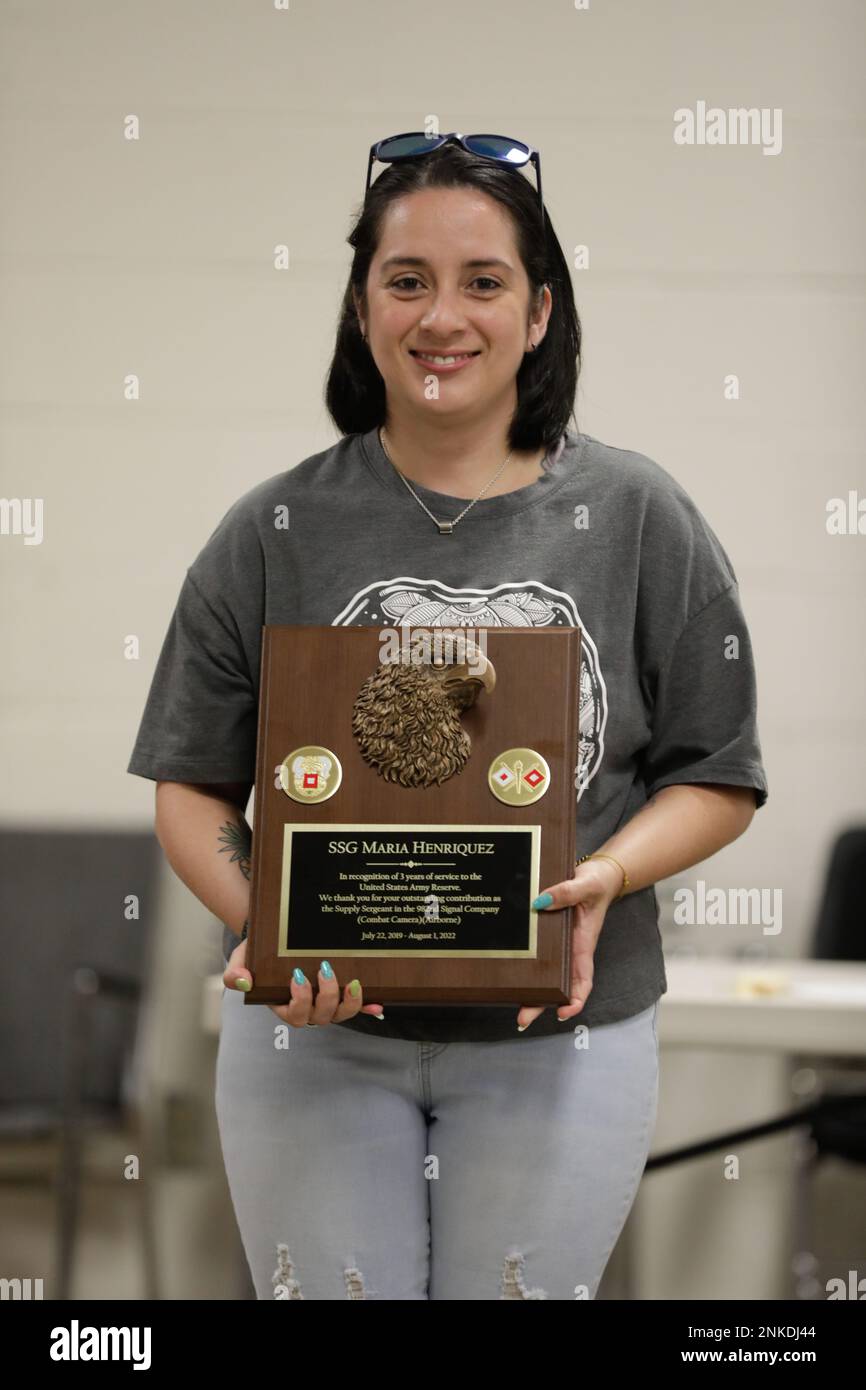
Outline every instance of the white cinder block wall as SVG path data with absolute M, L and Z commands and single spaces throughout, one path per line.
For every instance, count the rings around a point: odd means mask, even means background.
M 8 824 L 136 826 L 152 817 L 153 786 L 124 772 L 151 675 L 184 571 L 229 505 L 246 489 L 334 440 L 321 397 L 349 255 L 344 239 L 363 189 L 369 143 L 437 116 L 443 130 L 503 130 L 541 148 L 546 203 L 568 257 L 585 245 L 590 266 L 572 272 L 585 344 L 578 423 L 601 440 L 647 453 L 682 481 L 721 538 L 737 570 L 759 670 L 760 725 L 771 796 L 747 834 L 689 877 L 784 889 L 784 929 L 770 949 L 786 956 L 806 950 L 829 842 L 843 826 L 864 819 L 864 646 L 860 640 L 866 535 L 828 536 L 827 499 L 866 494 L 864 366 L 863 7 L 855 0 L 693 6 L 683 0 L 443 4 L 293 0 L 286 7 L 197 0 L 45 7 L 7 1 L 0 16 L 5 50 L 0 148 L 3 163 L 1 494 L 44 499 L 42 544 L 0 535 L 5 615 L 2 662 L 4 819 Z M 760 1147 L 733 1194 L 716 1161 L 646 1180 L 640 1204 L 640 1297 L 782 1297 L 789 1147 L 779 1139 Z M 774 1111 L 791 1100 L 778 1062 L 665 1054 L 657 1148 Z M 674 111 L 699 106 L 763 110 L 774 135 L 758 143 L 677 145 Z M 749 944 L 748 931 L 701 927 L 690 943 L 708 952 Z M 289 246 L 289 270 L 274 269 L 274 247 Z M 193 1083 L 206 1095 L 212 1081 L 206 1059 Z M 124 656 L 130 635 L 141 643 L 138 660 Z M 124 397 L 133 374 L 141 397 Z

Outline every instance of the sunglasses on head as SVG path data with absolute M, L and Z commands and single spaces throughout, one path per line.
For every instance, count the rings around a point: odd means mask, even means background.
M 465 136 L 456 132 L 431 137 L 424 132 L 411 132 L 391 136 L 374 143 L 370 148 L 365 195 L 369 191 L 373 161 L 393 163 L 420 157 L 452 141 L 459 144 L 470 153 L 516 168 L 532 163 L 535 168 L 540 211 L 543 219 L 543 207 L 539 152 L 528 144 L 501 135 L 479 134 Z

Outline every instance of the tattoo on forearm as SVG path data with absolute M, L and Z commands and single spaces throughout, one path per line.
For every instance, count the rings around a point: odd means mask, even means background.
M 251 857 L 252 835 L 251 829 L 242 817 L 238 823 L 226 822 L 220 829 L 220 839 L 223 843 L 219 852 L 231 851 L 231 862 L 237 862 L 240 870 L 246 879 L 250 879 L 251 867 Z

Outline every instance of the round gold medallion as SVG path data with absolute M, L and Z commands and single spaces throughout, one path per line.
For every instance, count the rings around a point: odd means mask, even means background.
M 338 790 L 342 779 L 342 768 L 339 758 L 332 750 L 323 746 L 305 745 L 295 749 L 285 758 L 280 766 L 280 781 L 282 788 L 287 795 L 298 802 L 318 803 L 328 799 Z
M 550 769 L 545 759 L 534 749 L 523 747 L 507 749 L 491 762 L 488 773 L 488 785 L 493 794 L 503 803 L 516 806 L 533 804 L 547 792 L 550 782 Z

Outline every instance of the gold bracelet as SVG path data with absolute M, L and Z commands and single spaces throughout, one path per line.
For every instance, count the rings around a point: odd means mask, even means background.
M 577 865 L 594 858 L 604 858 L 609 860 L 615 864 L 619 868 L 623 875 L 623 883 L 622 888 L 615 901 L 619 900 L 626 892 L 630 886 L 630 882 L 626 871 L 620 862 L 611 855 L 604 853 L 593 853 L 582 856 L 577 862 Z

